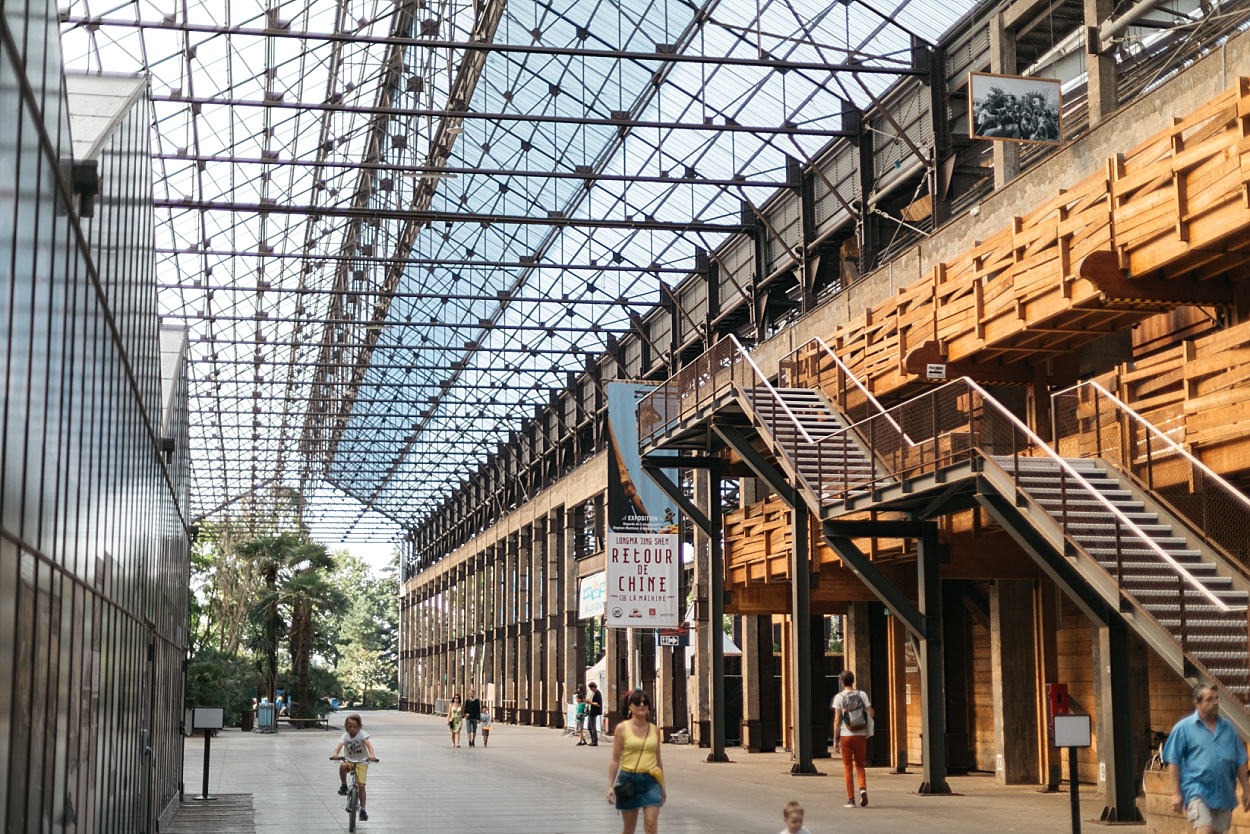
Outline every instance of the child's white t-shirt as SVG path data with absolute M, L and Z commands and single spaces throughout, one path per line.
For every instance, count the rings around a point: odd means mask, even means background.
M 364 742 L 370 736 L 362 728 L 354 737 L 346 732 L 342 733 L 340 741 L 343 745 L 345 758 L 349 761 L 357 763 L 368 762 L 368 752 Z
M 803 826 L 796 834 L 812 834 L 807 827 Z M 789 829 L 784 829 L 778 834 L 790 834 Z

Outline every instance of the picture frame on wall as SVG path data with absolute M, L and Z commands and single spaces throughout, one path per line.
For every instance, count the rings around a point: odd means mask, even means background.
M 1058 145 L 1062 140 L 1061 105 L 1061 81 L 1057 79 L 973 72 L 969 74 L 969 134 L 970 138 Z

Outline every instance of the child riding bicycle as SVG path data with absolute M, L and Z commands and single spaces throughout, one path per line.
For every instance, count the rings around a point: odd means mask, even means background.
M 330 757 L 333 761 L 343 751 L 343 759 L 339 767 L 340 782 L 339 795 L 348 794 L 347 783 L 347 775 L 350 768 L 355 768 L 356 783 L 359 791 L 359 818 L 363 821 L 368 821 L 368 815 L 365 809 L 366 801 L 366 779 L 369 761 L 378 761 L 368 733 L 363 730 L 363 723 L 360 715 L 352 712 L 344 722 L 344 732 Z

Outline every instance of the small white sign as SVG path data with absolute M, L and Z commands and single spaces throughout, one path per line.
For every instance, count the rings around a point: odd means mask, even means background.
M 1074 715 L 1057 715 L 1053 717 L 1054 725 L 1054 746 L 1058 748 L 1067 747 L 1090 748 L 1092 741 L 1091 724 L 1090 715 Z
M 947 379 L 947 365 L 943 363 L 926 363 L 925 375 L 926 379 L 935 380 Z
M 193 711 L 193 729 L 198 730 L 218 730 L 224 728 L 224 712 L 223 708 L 197 707 Z

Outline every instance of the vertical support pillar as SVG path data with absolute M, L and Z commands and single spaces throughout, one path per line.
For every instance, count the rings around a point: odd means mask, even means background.
M 1013 75 L 1017 74 L 1016 36 L 1014 32 L 1006 28 L 1004 14 L 1000 13 L 993 17 L 989 28 L 990 40 L 990 66 L 992 72 Z M 1015 179 L 1020 173 L 1019 143 L 1000 141 L 993 141 L 991 145 L 994 174 L 994 188 L 998 189 Z
M 463 700 L 466 696 L 465 690 L 466 678 L 463 659 L 465 640 L 464 582 L 466 567 L 463 562 L 449 571 L 449 590 L 450 600 L 449 609 L 451 613 L 448 647 L 448 657 L 454 693 L 460 693 Z
M 908 764 L 908 731 L 906 677 L 906 629 L 897 617 L 889 616 L 886 620 L 886 635 L 887 691 L 877 696 L 877 700 L 883 700 L 890 706 L 885 724 L 889 734 L 882 741 L 889 743 L 889 759 L 895 773 L 907 773 Z M 878 718 L 877 729 L 877 738 L 881 737 L 882 722 Z
M 1038 769 L 1038 743 L 1036 713 L 1038 688 L 1032 641 L 1034 633 L 1033 582 L 1029 580 L 1000 580 L 992 584 L 990 592 L 990 622 L 992 686 L 996 763 L 995 780 L 1000 784 L 1037 784 L 1040 780 Z
M 1054 636 L 1059 632 L 1058 599 L 1055 584 L 1044 577 L 1038 584 L 1035 592 L 1036 608 L 1034 644 L 1037 648 L 1038 680 L 1043 683 L 1059 682 L 1058 661 L 1058 650 Z M 1049 729 L 1049 709 L 1044 689 L 1038 689 L 1037 703 L 1040 773 L 1044 776 L 1047 792 L 1057 792 L 1061 781 L 1062 763 L 1062 753 L 1051 745 Z
M 1103 50 L 1098 32 L 1100 24 L 1111 17 L 1115 5 L 1114 0 L 1083 0 L 1084 20 L 1087 32 L 1086 57 L 1087 79 L 1087 106 L 1089 127 L 1093 128 L 1114 111 L 1118 105 L 1116 66 L 1113 50 Z
M 1105 805 L 1100 818 L 1105 822 L 1140 822 L 1136 804 L 1138 774 L 1142 772 L 1134 756 L 1134 738 L 1148 739 L 1148 709 L 1144 709 L 1143 695 L 1147 690 L 1144 670 L 1134 675 L 1131 652 L 1144 657 L 1145 651 L 1133 638 L 1123 620 L 1109 625 L 1096 627 L 1095 670 L 1097 689 L 1097 719 L 1099 766 L 1100 779 L 1105 774 Z M 1134 719 L 1139 716 L 1147 716 L 1142 727 L 1134 727 Z
M 695 667 L 691 683 L 690 708 L 693 738 L 701 747 L 711 747 L 711 651 L 711 626 L 709 618 L 709 595 L 711 551 L 712 544 L 709 536 L 696 525 L 694 532 L 695 563 L 693 597 L 695 625 L 693 634 Z M 701 510 L 709 505 L 712 476 L 708 470 L 700 468 L 693 471 L 694 502 Z M 719 634 L 719 623 L 715 628 Z
M 710 543 L 709 596 L 709 617 L 712 627 L 710 638 L 711 652 L 711 690 L 710 707 L 711 729 L 711 750 L 707 760 L 711 762 L 729 762 L 725 749 L 725 720 L 724 645 L 722 626 L 724 614 L 724 594 L 723 515 L 721 496 L 722 464 L 714 461 L 709 468 L 710 486 L 707 518 L 711 521 L 713 532 Z
M 771 684 L 771 671 L 768 682 L 764 680 L 765 669 L 771 670 L 771 663 L 765 663 L 763 634 L 767 632 L 768 658 L 771 662 L 771 629 L 762 623 L 768 618 L 758 615 L 742 617 L 742 666 L 743 714 L 742 745 L 750 752 L 768 752 L 763 730 L 763 695 L 764 687 Z
M 565 690 L 566 679 L 562 662 L 563 631 L 562 618 L 567 610 L 564 599 L 563 584 L 565 569 L 560 544 L 559 516 L 552 510 L 545 516 L 542 523 L 545 540 L 546 569 L 544 594 L 546 659 L 545 670 L 547 689 L 545 708 L 548 712 L 547 726 L 564 727 L 564 705 L 567 701 Z
M 792 774 L 813 774 L 817 772 L 813 763 L 812 700 L 812 644 L 810 606 L 810 529 L 807 508 L 797 490 L 791 498 L 791 615 L 790 620 L 792 636 L 790 658 L 795 740 Z
M 942 633 L 941 587 L 938 568 L 940 556 L 940 549 L 935 524 L 927 524 L 918 541 L 918 570 L 919 608 L 925 624 L 925 637 L 920 640 L 921 692 L 923 723 L 923 779 L 919 792 L 923 794 L 947 794 L 951 792 L 947 782 L 946 735 Z
M 497 541 L 491 548 L 491 573 L 493 625 L 492 630 L 492 677 L 494 696 L 495 717 L 503 721 L 501 709 L 507 697 L 507 611 L 508 563 L 506 541 Z
M 527 724 L 531 723 L 531 712 L 533 703 L 532 692 L 531 587 L 533 578 L 532 563 L 532 553 L 529 530 L 525 528 L 517 536 L 517 572 L 516 639 L 517 723 Z
M 562 565 L 561 590 L 564 602 L 561 624 L 563 631 L 563 654 L 561 660 L 566 690 L 563 697 L 563 703 L 571 703 L 574 694 L 584 682 L 586 653 L 583 630 L 578 611 L 578 585 L 579 571 L 575 548 L 577 512 L 566 507 L 560 514 L 557 524 L 562 523 L 562 527 L 557 526 L 562 532 L 559 548 Z
M 502 681 L 504 691 L 505 721 L 515 723 L 519 696 L 517 681 L 517 654 L 518 614 L 517 594 L 519 578 L 518 561 L 518 543 L 515 534 L 507 537 L 504 542 L 505 571 L 504 576 L 504 616 L 503 620 L 504 632 L 504 675 Z

